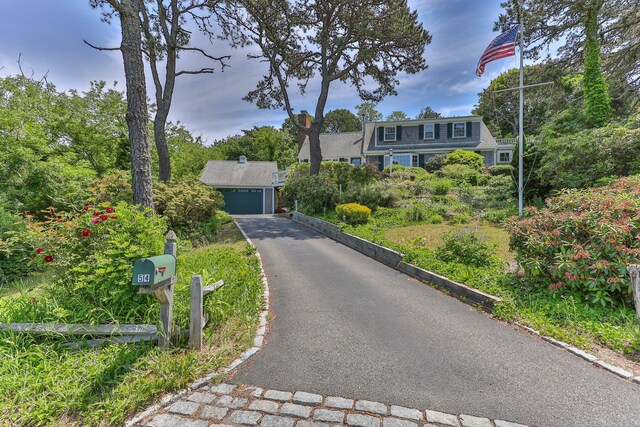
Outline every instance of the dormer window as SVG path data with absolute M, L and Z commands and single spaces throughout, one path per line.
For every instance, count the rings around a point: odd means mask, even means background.
M 396 127 L 394 126 L 387 126 L 385 127 L 384 128 L 384 140 L 385 142 L 390 141 L 395 141 L 396 139 Z
M 424 127 L 424 139 L 435 139 L 435 125 L 433 124 L 425 124 Z
M 457 122 L 459 123 L 453 123 L 453 137 L 456 138 L 465 138 L 466 136 L 466 123 L 462 122 Z

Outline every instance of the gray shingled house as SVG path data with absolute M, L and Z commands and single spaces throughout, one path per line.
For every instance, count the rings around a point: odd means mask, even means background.
M 263 214 L 274 213 L 274 206 L 276 206 L 276 188 L 282 184 L 278 171 L 277 162 L 257 161 L 248 161 L 244 155 L 237 161 L 209 160 L 203 172 L 200 181 L 217 189 L 223 194 L 225 203 L 224 210 L 231 214 Z
M 456 149 L 473 151 L 482 155 L 486 166 L 511 163 L 514 147 L 513 143 L 502 144 L 494 138 L 480 116 L 465 116 L 418 120 L 369 122 L 363 124 L 362 132 L 321 134 L 320 139 L 323 161 L 343 161 L 358 165 L 365 162 L 376 165 L 381 170 L 389 164 L 392 155 L 393 164 L 423 167 L 426 160 L 435 155 L 448 153 Z M 309 140 L 303 139 L 298 156 L 300 162 L 309 161 Z M 305 123 L 307 119 L 299 116 L 300 123 Z

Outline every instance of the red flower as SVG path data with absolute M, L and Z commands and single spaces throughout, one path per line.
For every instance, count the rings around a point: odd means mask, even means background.
M 83 236 L 87 237 L 91 235 L 91 231 L 87 229 L 85 229 L 81 232 L 82 236 Z
M 99 223 L 99 219 L 98 218 L 94 218 L 93 217 L 92 222 L 95 224 Z
M 44 261 L 48 263 L 53 261 L 53 256 L 49 255 L 48 255 L 44 257 Z
M 93 214 L 94 217 L 96 217 L 100 215 L 100 212 L 98 211 L 94 211 Z
M 114 212 L 114 208 L 112 207 L 107 207 L 106 210 L 107 213 L 112 213 Z
M 36 303 L 37 300 L 36 297 L 32 297 L 31 299 L 31 303 Z
M 100 215 L 100 219 L 103 221 L 107 220 L 108 218 L 108 216 L 103 214 L 104 215 Z
M 86 205 L 84 207 L 83 205 L 83 210 L 86 211 L 88 211 L 90 208 L 90 206 Z
M 110 218 L 113 219 L 117 219 L 118 218 L 117 215 L 111 215 Z
M 35 252 L 38 254 L 40 254 L 44 252 L 44 249 L 42 248 L 37 248 Z

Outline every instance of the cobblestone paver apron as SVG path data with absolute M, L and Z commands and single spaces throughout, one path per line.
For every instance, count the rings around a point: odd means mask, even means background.
M 455 415 L 429 410 L 409 408 L 364 400 L 356 400 L 333 396 L 324 396 L 300 391 L 290 392 L 221 383 L 202 387 L 185 395 L 166 408 L 161 408 L 139 423 L 138 426 L 158 427 L 206 427 L 229 426 L 298 427 L 316 427 L 343 425 L 354 427 L 417 427 L 440 426 L 471 427 L 527 427 L 519 424 L 467 415 Z

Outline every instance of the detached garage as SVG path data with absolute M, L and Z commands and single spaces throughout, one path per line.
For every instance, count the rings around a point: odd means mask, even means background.
M 254 161 L 250 162 L 242 155 L 238 161 L 221 161 L 213 160 L 208 162 L 199 181 L 219 190 L 224 197 L 225 205 L 223 209 L 230 214 L 253 214 L 274 213 L 275 198 L 274 189 L 274 172 L 277 176 L 278 169 L 276 162 Z

